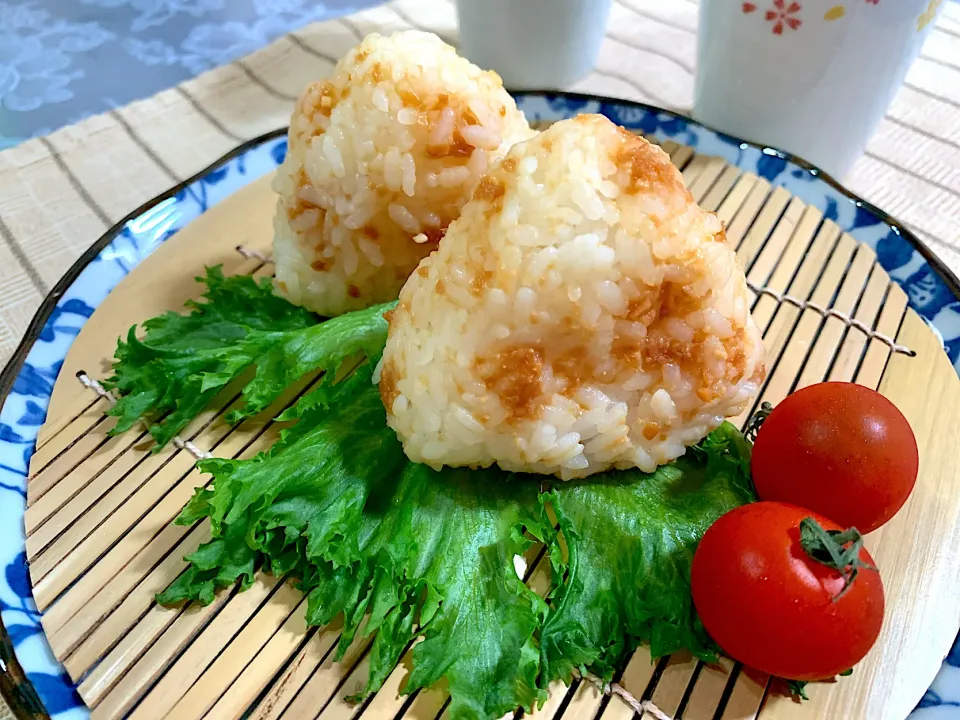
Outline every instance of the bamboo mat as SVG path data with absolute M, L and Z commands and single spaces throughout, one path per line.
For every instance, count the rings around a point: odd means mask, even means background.
M 401 30 L 413 26 L 435 31 L 449 41 L 456 41 L 455 10 L 451 0 L 401 0 L 345 18 L 311 25 L 239 61 L 207 73 L 167 91 L 0 153 L 0 363 L 7 361 L 44 296 L 79 255 L 106 230 L 133 209 L 206 166 L 243 141 L 286 124 L 294 98 L 305 84 L 327 72 L 338 57 L 368 32 Z M 895 216 L 927 242 L 955 272 L 960 272 L 960 4 L 947 2 L 936 27 L 868 149 L 846 180 L 852 190 Z M 638 100 L 683 110 L 692 103 L 697 5 L 691 0 L 615 0 L 597 70 L 569 89 Z M 0 700 L 0 720 L 8 712 Z
M 222 261 L 225 274 L 272 275 L 272 265 L 261 261 L 271 242 L 269 178 L 260 179 L 226 199 L 164 244 L 115 288 L 76 340 L 60 374 L 54 399 L 30 466 L 25 524 L 30 577 L 46 636 L 97 720 L 216 719 L 420 720 L 446 717 L 444 684 L 404 697 L 396 695 L 412 667 L 409 649 L 377 695 L 357 707 L 342 698 L 359 691 L 370 663 L 370 638 L 357 639 L 340 661 L 330 652 L 342 627 L 339 621 L 311 632 L 305 627 L 303 595 L 278 578 L 262 574 L 246 593 L 224 588 L 209 607 L 163 608 L 153 598 L 185 567 L 184 557 L 209 535 L 209 524 L 169 525 L 203 479 L 194 464 L 197 457 L 248 458 L 275 442 L 279 428 L 271 419 L 315 385 L 315 376 L 303 377 L 258 417 L 231 426 L 223 418 L 238 403 L 237 388 L 227 386 L 172 444 L 152 454 L 145 432 L 106 437 L 116 419 L 103 416 L 108 394 L 84 370 L 101 368 L 115 338 L 134 322 L 180 305 L 199 291 L 191 280 L 206 265 Z M 908 306 L 906 294 L 877 263 L 874 251 L 844 233 L 818 210 L 763 179 L 669 141 L 664 144 L 696 201 L 722 219 L 751 286 L 764 289 L 749 302 L 767 350 L 768 375 L 757 401 L 777 402 L 794 389 L 830 378 L 878 388 L 902 410 L 915 431 L 923 460 L 922 480 L 897 518 L 869 537 L 870 551 L 883 573 L 887 612 L 880 643 L 843 683 L 817 685 L 803 706 L 767 689 L 766 676 L 741 671 L 729 660 L 703 667 L 683 651 L 653 663 L 646 647 L 637 650 L 618 681 L 632 696 L 650 699 L 667 717 L 778 720 L 902 720 L 923 694 L 953 639 L 960 608 L 960 464 L 953 437 L 941 428 L 960 424 L 960 384 L 936 337 Z M 529 720 L 624 720 L 635 716 L 629 706 L 580 682 L 565 690 L 557 682 L 549 699 Z M 535 544 L 526 551 L 525 583 L 542 596 L 549 588 L 549 557 Z M 856 329 L 814 308 L 827 306 L 862 323 Z M 915 352 L 890 354 L 889 338 Z M 742 427 L 753 407 L 731 420 Z M 798 305 L 776 301 L 783 293 L 799 300 Z M 234 251 L 240 227 L 246 249 Z

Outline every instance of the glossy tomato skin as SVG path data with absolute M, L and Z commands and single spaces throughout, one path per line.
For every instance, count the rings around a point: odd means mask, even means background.
M 809 386 L 790 395 L 774 408 L 760 429 L 753 449 L 751 470 L 759 499 L 785 502 L 809 508 L 847 527 L 855 527 L 865 534 L 886 523 L 904 504 L 916 483 L 919 460 L 917 444 L 909 423 L 890 401 L 875 391 L 851 383 L 829 382 Z
M 835 600 L 844 583 L 839 573 L 809 558 L 799 544 L 799 522 L 806 517 L 814 517 L 826 530 L 840 530 L 836 524 L 804 509 L 777 502 L 756 502 L 730 511 L 708 529 L 697 548 L 692 564 L 691 581 L 694 604 L 707 631 L 727 655 L 755 669 L 783 678 L 809 681 L 829 678 L 856 665 L 873 645 L 881 629 L 884 609 L 884 596 L 879 571 L 863 570 L 844 594 Z M 860 559 L 873 566 L 873 560 L 864 549 Z

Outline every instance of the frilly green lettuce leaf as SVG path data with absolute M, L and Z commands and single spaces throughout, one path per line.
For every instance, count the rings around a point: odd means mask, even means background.
M 390 305 L 380 306 L 318 324 L 319 317 L 274 295 L 268 278 L 258 282 L 249 276 L 224 277 L 220 267 L 212 267 L 200 281 L 206 284 L 205 302 L 188 302 L 189 314 L 167 313 L 143 323 L 143 339 L 137 337 L 136 327 L 131 328 L 126 339 L 118 342 L 113 376 L 104 382 L 120 397 L 109 413 L 119 418 L 114 433 L 124 432 L 141 420 L 147 421 L 158 448 L 164 446 L 226 386 L 250 368 L 257 368 L 252 379 L 243 389 L 244 404 L 226 417 L 232 423 L 263 411 L 285 388 L 308 373 L 323 370 L 332 377 L 345 359 L 358 353 L 381 353 L 388 325 L 381 315 Z
M 214 492 L 201 489 L 184 511 L 182 522 L 194 523 L 201 512 L 209 514 L 214 539 L 190 556 L 191 566 L 158 600 L 163 604 L 188 599 L 211 602 L 215 588 L 240 580 L 249 584 L 255 567 L 296 575 L 308 597 L 307 622 L 321 626 L 341 614 L 346 618 L 338 652 L 344 653 L 357 633 L 376 634 L 370 652 L 370 675 L 365 692 L 377 691 L 415 637 L 424 636 L 413 652 L 414 668 L 404 691 L 409 692 L 446 678 L 451 692 L 451 712 L 457 717 L 498 717 L 520 706 L 530 708 L 538 700 L 539 652 L 535 636 L 546 610 L 545 602 L 525 586 L 515 572 L 512 560 L 533 542 L 522 530 L 544 537 L 550 531 L 541 524 L 537 504 L 538 484 L 528 478 L 514 479 L 497 470 L 476 471 L 449 469 L 440 473 L 408 461 L 390 428 L 367 364 L 357 372 L 354 391 L 328 407 L 311 407 L 300 421 L 306 429 L 282 448 L 245 461 L 210 459 L 200 465 L 214 476 Z
M 541 632 L 544 678 L 548 682 L 558 678 L 569 681 L 574 669 L 586 669 L 605 680 L 610 680 L 616 669 L 640 642 L 649 643 L 651 656 L 658 657 L 686 648 L 703 660 L 713 660 L 717 650 L 697 618 L 690 593 L 690 566 L 696 546 L 708 527 L 725 512 L 754 499 L 749 473 L 749 446 L 739 431 L 727 422 L 684 456 L 649 475 L 634 471 L 607 472 L 579 482 L 557 484 L 544 498 L 555 511 L 567 553 L 565 558 L 557 538 L 550 549 L 554 573 L 551 609 Z
M 493 718 L 541 702 L 550 681 L 588 670 L 608 680 L 636 644 L 648 641 L 655 657 L 684 647 L 707 659 L 715 650 L 696 617 L 689 591 L 690 560 L 705 528 L 726 511 L 753 499 L 749 476 L 749 445 L 733 426 L 724 425 L 681 459 L 648 476 L 636 471 L 611 473 L 541 491 L 546 478 L 515 475 L 498 470 L 432 469 L 408 461 L 386 418 L 373 378 L 386 338 L 385 305 L 323 322 L 273 295 L 266 281 L 224 277 L 216 267 L 207 271 L 207 302 L 190 304 L 187 316 L 168 314 L 147 322 L 142 342 L 132 332 L 119 346 L 112 385 L 122 396 L 115 410 L 120 431 L 141 419 L 159 421 L 152 431 L 162 445 L 199 413 L 218 391 L 252 367 L 235 420 L 259 411 L 305 374 L 322 369 L 325 378 L 279 417 L 292 422 L 271 449 L 249 460 L 208 459 L 199 466 L 214 478 L 211 486 L 198 489 L 177 520 L 188 526 L 209 517 L 212 539 L 188 557 L 188 569 L 156 598 L 165 604 L 187 601 L 213 602 L 215 590 L 238 583 L 245 590 L 259 571 L 293 577 L 307 596 L 307 622 L 321 626 L 342 615 L 341 655 L 358 636 L 372 636 L 366 693 L 376 691 L 417 637 L 405 693 L 447 679 L 453 718 Z M 535 542 L 546 543 L 553 572 L 548 602 L 533 593 L 516 574 L 513 561 Z M 334 380 L 350 358 L 361 363 L 345 380 Z

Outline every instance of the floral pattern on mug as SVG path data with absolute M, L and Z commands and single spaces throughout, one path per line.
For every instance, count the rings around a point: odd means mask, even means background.
M 782 35 L 785 26 L 792 30 L 797 30 L 803 23 L 797 15 L 802 7 L 800 3 L 794 1 L 787 5 L 786 0 L 774 0 L 771 8 L 765 12 L 765 21 L 773 23 L 772 32 L 777 35 Z M 750 2 L 743 2 L 742 7 L 743 14 L 749 14 L 757 11 L 757 5 Z
M 772 33 L 782 35 L 785 26 L 793 30 L 797 30 L 803 22 L 797 15 L 802 8 L 799 2 L 791 2 L 788 7 L 785 0 L 774 0 L 772 8 L 765 12 L 765 21 L 773 22 Z M 921 30 L 935 18 L 937 10 L 943 0 L 929 0 L 928 8 L 918 19 L 918 30 Z M 838 4 L 829 8 L 823 15 L 824 20 L 830 22 L 838 20 L 846 16 L 846 5 Z M 758 7 L 754 2 L 743 2 L 741 6 L 743 14 L 750 14 L 757 11 Z M 866 3 L 875 6 L 879 4 L 879 0 L 865 0 Z
M 926 27 L 936 19 L 937 12 L 943 0 L 929 0 L 927 8 L 919 17 L 917 21 L 917 31 L 919 32 L 923 31 Z
M 828 10 L 824 15 L 824 20 L 829 21 L 833 21 L 841 18 L 845 16 L 845 6 L 841 5 L 836 5 Z

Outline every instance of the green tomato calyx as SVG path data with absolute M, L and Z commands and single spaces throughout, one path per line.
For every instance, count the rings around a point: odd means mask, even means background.
M 833 530 L 825 530 L 813 517 L 807 517 L 800 521 L 800 543 L 803 550 L 809 557 L 819 563 L 836 570 L 844 578 L 844 586 L 832 600 L 836 601 L 845 594 L 852 585 L 861 570 L 877 571 L 876 567 L 865 562 L 859 557 L 863 546 L 863 537 L 854 526 L 843 531 Z

